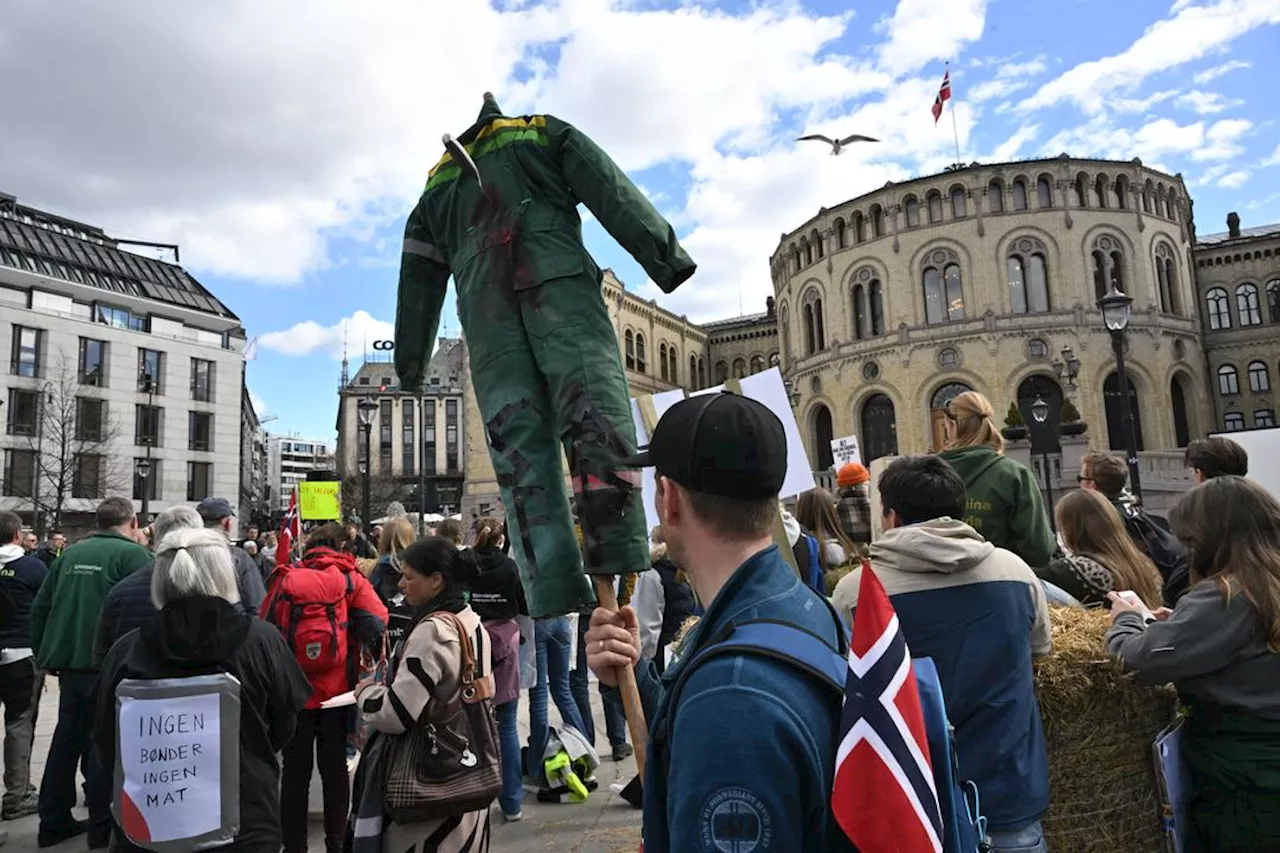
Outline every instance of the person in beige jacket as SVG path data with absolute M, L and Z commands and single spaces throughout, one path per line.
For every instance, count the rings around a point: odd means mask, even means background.
M 467 603 L 465 592 L 480 574 L 473 551 L 459 550 L 451 540 L 439 536 L 418 541 L 402 552 L 399 589 L 414 608 L 414 619 L 401 646 L 394 653 L 386 685 L 366 680 L 356 687 L 356 699 L 367 723 L 380 732 L 393 737 L 403 735 L 439 704 L 453 699 L 459 688 L 462 665 L 461 640 L 452 622 L 429 618 L 441 610 L 453 613 L 472 638 L 478 671 L 491 679 L 491 652 L 481 621 Z M 483 852 L 489 850 L 489 820 L 487 809 L 409 825 L 387 820 L 382 827 L 382 850 L 387 853 L 426 850 L 436 853 Z

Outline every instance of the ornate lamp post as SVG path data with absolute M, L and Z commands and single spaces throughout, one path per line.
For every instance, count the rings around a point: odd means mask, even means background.
M 792 380 L 786 379 L 784 384 L 789 401 L 793 409 L 798 408 L 802 395 Z
M 363 459 L 360 464 L 360 471 L 363 477 L 362 486 L 362 503 L 361 516 L 362 526 L 366 535 L 372 529 L 369 523 L 370 515 L 371 444 L 371 435 L 374 416 L 378 408 L 377 404 L 368 398 L 362 398 L 357 405 L 357 410 L 359 422 L 364 434 L 364 448 Z
M 1038 394 L 1031 407 L 1033 420 L 1041 432 L 1041 449 L 1042 469 L 1045 476 L 1047 508 L 1051 527 L 1056 533 L 1056 522 L 1054 508 L 1054 499 L 1052 485 L 1052 471 L 1050 466 L 1049 449 L 1052 437 L 1057 430 L 1057 423 L 1048 423 L 1050 414 L 1050 405 Z
M 152 463 L 149 457 L 150 445 L 148 445 L 148 457 L 135 460 L 135 473 L 141 483 L 141 523 L 144 528 L 149 521 L 149 479 L 152 469 Z
M 1122 402 L 1122 428 L 1130 477 L 1130 487 L 1135 497 L 1141 502 L 1141 489 L 1136 437 L 1131 406 L 1130 386 L 1127 377 L 1125 361 L 1125 342 L 1126 330 L 1131 318 L 1132 298 L 1116 288 L 1113 283 L 1109 292 L 1095 303 L 1101 312 L 1104 323 L 1110 333 L 1113 351 L 1116 358 L 1119 391 Z
M 1074 391 L 1077 386 L 1076 381 L 1081 365 L 1080 361 L 1070 346 L 1066 344 L 1061 351 L 1062 359 L 1053 361 L 1053 366 L 1056 374 L 1060 379 L 1064 377 L 1064 371 L 1068 387 Z

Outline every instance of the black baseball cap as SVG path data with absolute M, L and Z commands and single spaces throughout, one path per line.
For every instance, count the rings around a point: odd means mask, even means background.
M 787 441 L 782 422 L 770 409 L 758 401 L 729 392 L 693 396 L 680 401 L 665 412 L 656 424 L 648 448 L 623 463 L 631 468 L 653 467 L 656 472 L 693 491 L 705 494 L 754 500 L 778 497 L 785 478 L 787 467 Z

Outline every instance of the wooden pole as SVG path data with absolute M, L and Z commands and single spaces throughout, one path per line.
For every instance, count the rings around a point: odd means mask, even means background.
M 638 771 L 640 778 L 644 779 L 647 738 L 647 724 L 633 667 L 619 667 L 616 671 L 618 684 L 631 737 Z M 599 606 L 616 614 L 619 610 L 615 587 L 615 577 L 606 575 L 593 576 Z

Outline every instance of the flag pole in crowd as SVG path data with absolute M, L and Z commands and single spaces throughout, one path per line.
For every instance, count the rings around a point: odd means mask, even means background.
M 292 561 L 292 551 L 295 544 L 300 538 L 300 525 L 298 505 L 298 493 L 296 485 L 291 494 L 289 506 L 282 522 L 278 538 L 275 562 L 277 569 L 290 565 Z
M 945 102 L 952 100 L 952 89 L 949 77 L 949 62 L 941 85 L 932 108 L 932 114 L 935 120 L 935 127 L 939 120 L 944 107 Z M 958 138 L 958 127 L 953 103 L 950 111 L 952 119 L 956 154 L 956 161 L 957 165 L 961 163 L 960 148 Z

